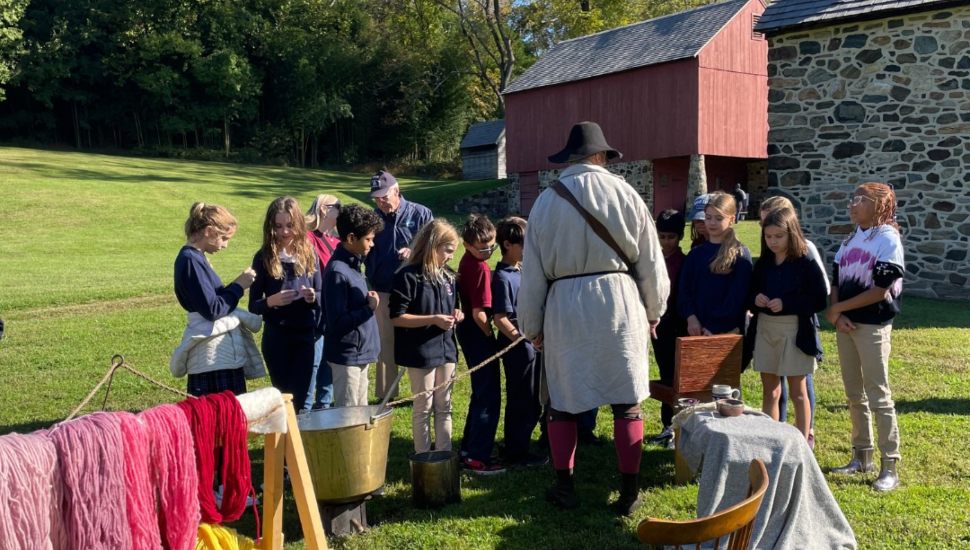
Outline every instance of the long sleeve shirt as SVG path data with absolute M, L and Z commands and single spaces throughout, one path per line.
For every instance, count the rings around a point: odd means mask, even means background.
M 726 274 L 715 274 L 710 271 L 709 265 L 716 256 L 721 244 L 704 242 L 692 249 L 684 262 L 678 292 L 678 307 L 683 318 L 688 319 L 691 315 L 695 315 L 703 327 L 715 334 L 727 333 L 736 329 L 743 333 L 750 280 L 753 268 L 750 253 L 747 248 L 742 246 L 742 252 L 737 258 L 730 272 Z
M 174 264 L 174 290 L 180 305 L 189 312 L 198 313 L 208 321 L 214 321 L 229 314 L 235 309 L 245 290 L 235 282 L 225 286 L 212 268 L 202 252 L 192 246 L 186 245 L 179 251 Z
M 397 250 L 410 246 L 414 237 L 421 228 L 433 219 L 431 211 L 423 205 L 405 200 L 402 196 L 399 207 L 395 212 L 387 214 L 376 208 L 377 213 L 385 223 L 383 230 L 374 237 L 374 246 L 365 259 L 367 279 L 375 291 L 390 293 L 393 286 L 394 274 L 400 264 Z

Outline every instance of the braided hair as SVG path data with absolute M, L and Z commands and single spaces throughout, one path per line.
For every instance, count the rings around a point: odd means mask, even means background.
M 874 182 L 869 182 L 859 185 L 857 190 L 861 191 L 868 197 L 874 201 L 875 207 L 875 215 L 874 226 L 886 225 L 891 226 L 899 232 L 900 228 L 896 221 L 896 197 L 892 186 L 884 183 Z

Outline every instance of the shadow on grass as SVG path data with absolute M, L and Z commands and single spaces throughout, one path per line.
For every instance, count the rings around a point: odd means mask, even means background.
M 59 422 L 63 421 L 65 418 L 54 418 L 56 419 L 41 420 L 18 424 L 0 425 L 0 435 L 5 434 L 14 433 L 25 434 L 39 430 L 48 428 Z
M 901 414 L 920 412 L 925 412 L 937 414 L 949 414 L 970 415 L 970 399 L 966 398 L 927 398 L 916 400 L 896 400 L 895 405 L 896 411 Z

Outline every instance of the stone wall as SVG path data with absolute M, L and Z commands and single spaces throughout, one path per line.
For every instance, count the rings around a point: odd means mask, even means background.
M 624 178 L 627 183 L 634 187 L 652 210 L 653 192 L 653 169 L 651 160 L 640 160 L 638 161 L 609 163 L 607 169 L 611 172 Z M 538 176 L 540 191 L 544 189 L 559 177 L 562 169 L 540 171 Z
M 771 37 L 769 53 L 769 192 L 787 195 L 800 206 L 806 231 L 830 261 L 850 227 L 846 205 L 856 185 L 869 181 L 889 182 L 896 188 L 899 219 L 906 248 L 906 292 L 932 297 L 970 299 L 970 263 L 967 259 L 970 236 L 970 6 L 964 6 L 802 31 Z
M 454 206 L 454 212 L 463 215 L 475 213 L 483 213 L 489 216 L 493 221 L 501 219 L 512 213 L 518 213 L 518 180 L 516 177 L 514 183 L 510 183 L 497 188 L 463 198 L 456 202 Z

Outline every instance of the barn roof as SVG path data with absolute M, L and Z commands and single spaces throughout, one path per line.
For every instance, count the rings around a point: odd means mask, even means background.
M 497 144 L 505 132 L 505 123 L 503 119 L 488 121 L 476 123 L 471 126 L 461 142 L 460 148 L 463 149 Z
M 748 0 L 729 0 L 662 17 L 561 42 L 553 47 L 502 92 L 506 94 L 585 79 L 603 75 L 697 56 L 706 44 L 747 4 Z
M 872 19 L 887 17 L 895 13 L 936 8 L 946 4 L 959 3 L 952 0 L 775 0 L 766 9 L 756 26 L 756 30 L 768 34 L 774 34 L 784 29 L 827 24 L 849 20 Z

